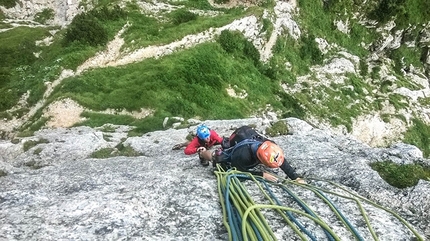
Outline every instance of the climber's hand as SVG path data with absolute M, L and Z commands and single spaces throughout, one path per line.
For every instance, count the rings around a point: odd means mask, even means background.
M 263 178 L 270 181 L 275 182 L 277 182 L 278 178 L 275 176 L 266 172 L 263 172 Z
M 301 184 L 307 184 L 307 183 L 304 179 L 300 178 L 296 178 L 294 181 Z

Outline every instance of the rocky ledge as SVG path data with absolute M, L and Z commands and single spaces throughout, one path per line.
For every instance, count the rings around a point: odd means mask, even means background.
M 111 126 L 96 129 L 81 127 L 40 130 L 33 135 L 13 142 L 0 141 L 0 240 L 227 240 L 229 236 L 223 222 L 223 214 L 217 188 L 217 180 L 211 167 L 202 167 L 195 156 L 185 156 L 181 150 L 172 150 L 173 145 L 183 141 L 187 135 L 194 127 L 151 132 L 138 137 L 128 137 L 129 126 Z M 349 136 L 335 134 L 316 128 L 301 120 L 289 118 L 283 120 L 288 124 L 289 134 L 272 138 L 285 150 L 287 160 L 310 182 L 309 186 L 340 191 L 326 183 L 332 183 L 370 201 L 384 208 L 377 208 L 364 204 L 364 208 L 369 215 L 369 220 L 380 240 L 411 240 L 415 236 L 402 222 L 387 213 L 385 209 L 394 211 L 424 239 L 430 239 L 430 181 L 420 180 L 415 187 L 400 189 L 390 186 L 369 166 L 370 162 L 389 161 L 401 164 L 418 163 L 429 166 L 430 162 L 422 157 L 422 152 L 414 146 L 399 143 L 387 148 L 373 148 Z M 352 239 L 349 232 L 343 232 L 342 225 L 327 214 L 328 207 L 319 198 L 302 188 L 295 186 L 291 189 L 335 229 L 342 241 Z M 351 207 L 351 201 L 331 194 L 331 199 L 366 240 L 372 239 L 358 210 Z M 222 135 L 228 136 L 234 128 L 248 123 L 264 133 L 268 124 L 258 118 L 241 120 L 204 122 Z M 140 155 L 133 157 L 118 156 L 102 159 L 90 158 L 91 154 L 103 148 L 115 148 L 120 145 L 130 148 Z M 277 226 L 275 233 L 280 241 L 291 231 Z

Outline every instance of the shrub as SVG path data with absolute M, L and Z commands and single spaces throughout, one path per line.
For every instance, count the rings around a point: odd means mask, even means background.
M 27 141 L 23 144 L 23 148 L 24 152 L 28 151 L 28 150 L 37 145 L 41 143 L 49 143 L 49 141 L 45 139 L 41 139 L 39 140 L 31 140 Z
M 54 10 L 52 9 L 46 8 L 42 10 L 42 12 L 37 13 L 35 16 L 34 20 L 39 23 L 44 24 L 48 21 L 46 20 L 50 20 L 54 18 Z
M 300 57 L 303 59 L 309 60 L 312 64 L 321 64 L 323 59 L 323 55 L 321 51 L 319 49 L 317 44 L 315 40 L 315 36 L 311 35 L 306 35 L 308 36 L 302 36 L 301 39 L 302 44 L 300 48 Z
M 118 156 L 124 156 L 131 157 L 140 156 L 141 154 L 135 150 L 130 146 L 124 146 L 123 143 L 119 143 L 116 147 L 118 150 Z
M 28 36 L 26 36 L 24 34 L 31 34 L 30 31 L 23 33 L 27 30 L 23 28 L 19 31 L 14 32 L 15 36 L 10 37 L 8 36 L 4 37 L 13 43 L 13 45 L 8 42 L 4 41 L 2 46 L 0 46 L 0 57 L 1 55 L 0 67 L 14 67 L 22 65 L 31 65 L 35 62 L 36 58 L 33 53 L 38 51 L 34 41 L 36 39 L 32 39 Z M 2 68 L 1 73 L 3 75 L 10 75 L 12 70 L 6 68 Z M 15 38 L 19 35 L 19 34 L 23 35 L 19 40 Z M 5 80 L 0 80 L 3 82 Z
M 13 115 L 7 112 L 0 112 L 0 118 L 3 119 L 11 120 L 13 117 Z
M 372 19 L 376 20 L 381 24 L 383 24 L 387 22 L 395 15 L 401 10 L 401 6 L 405 3 L 405 0 L 382 0 L 374 10 L 369 13 L 369 17 Z
M 107 158 L 115 156 L 115 154 L 114 154 L 116 150 L 113 148 L 103 148 L 94 152 L 89 156 L 92 158 Z
M 217 39 L 217 41 L 222 47 L 226 52 L 231 53 L 237 52 L 243 50 L 243 37 L 241 33 L 239 32 L 234 32 L 226 30 L 223 30 Z
M 136 128 L 130 131 L 128 135 L 129 136 L 138 136 L 142 134 L 143 133 L 145 133 L 157 130 L 161 130 L 163 129 L 163 125 L 162 125 L 164 118 L 156 116 L 149 116 L 143 119 L 138 123 L 136 124 Z
M 94 152 L 89 156 L 92 158 L 106 158 L 118 156 L 128 156 L 126 157 L 140 156 L 141 154 L 133 149 L 131 146 L 125 146 L 121 143 L 120 143 L 114 148 L 108 147 L 100 149 Z
M 260 65 L 260 54 L 259 52 L 253 44 L 245 39 L 244 42 L 244 47 L 243 52 L 245 56 L 251 60 L 254 64 L 254 66 L 259 67 Z
M 359 72 L 361 76 L 366 77 L 368 74 L 368 69 L 369 65 L 368 64 L 365 60 L 361 59 L 360 58 L 359 67 Z
M 38 148 L 34 150 L 33 153 L 34 155 L 38 155 L 44 150 L 42 148 Z
M 11 8 L 15 6 L 18 2 L 18 0 L 0 0 L 0 5 L 5 7 L 7 8 Z
M 117 5 L 114 6 L 114 7 L 110 9 L 106 6 L 101 7 L 103 8 L 98 9 L 94 9 L 90 11 L 90 15 L 91 14 L 99 20 L 108 21 L 115 21 L 126 17 L 127 13 Z
M 404 142 L 407 143 L 411 144 L 416 146 L 422 150 L 425 157 L 429 157 L 430 155 L 430 138 L 429 140 L 430 132 L 430 126 L 427 125 L 422 121 L 418 119 L 413 119 L 413 124 L 407 131 L 404 136 Z
M 197 15 L 182 8 L 177 10 L 176 10 L 171 13 L 171 20 L 174 25 L 178 25 L 182 23 L 184 23 L 195 20 L 197 19 Z
M 86 120 L 75 125 L 95 127 L 98 127 L 102 126 L 107 123 L 117 125 L 131 125 L 135 119 L 131 116 L 127 115 L 115 115 L 99 113 L 84 111 L 81 115 L 81 116 L 86 118 Z
M 267 135 L 273 137 L 283 135 L 287 135 L 288 133 L 288 125 L 283 121 L 277 121 L 270 127 L 266 128 L 266 131 Z
M 284 92 L 279 92 L 278 95 L 279 95 L 281 99 L 281 103 L 286 109 L 286 113 L 282 114 L 282 118 L 290 117 L 294 117 L 302 119 L 305 117 L 306 113 L 305 109 L 301 105 L 299 100 L 298 100 L 294 97 Z
M 41 118 L 34 122 L 32 122 L 31 126 L 29 128 L 30 131 L 35 131 L 40 130 L 44 125 L 45 127 L 45 125 L 48 120 L 48 118 L 46 117 L 41 117 Z
M 251 60 L 254 64 L 254 66 L 259 67 L 260 65 L 260 54 L 253 44 L 244 37 L 243 34 L 238 31 L 233 31 L 223 30 L 217 40 L 217 41 L 222 47 L 226 52 L 234 54 L 240 57 L 245 57 Z
M 416 164 L 400 165 L 387 161 L 383 162 L 376 162 L 371 164 L 372 169 L 376 170 L 382 178 L 389 184 L 395 187 L 400 188 L 404 188 L 411 187 L 416 185 L 420 179 L 429 180 L 430 176 L 430 169 Z
M 65 45 L 69 45 L 74 42 L 79 42 L 83 44 L 92 46 L 105 45 L 108 41 L 108 36 L 107 32 L 94 16 L 90 14 L 83 13 L 76 16 L 73 20 L 66 32 L 65 37 Z
M 376 7 L 368 15 L 368 17 L 377 21 L 382 25 L 389 21 L 394 17 L 396 22 L 397 28 L 405 28 L 409 25 L 416 25 L 420 23 L 427 23 L 430 19 L 430 2 L 427 0 L 381 0 Z
M 8 89 L 4 88 L 0 90 L 2 92 L 2 96 L 0 99 L 0 111 L 5 111 L 11 108 L 15 105 L 19 98 L 18 93 L 13 89 Z

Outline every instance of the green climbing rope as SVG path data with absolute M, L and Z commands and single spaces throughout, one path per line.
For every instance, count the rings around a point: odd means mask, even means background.
M 219 195 L 223 213 L 223 223 L 227 230 L 230 240 L 234 241 L 238 240 L 242 241 L 253 240 L 278 240 L 264 214 L 263 210 L 272 210 L 277 213 L 289 228 L 302 240 L 308 240 L 306 236 L 312 240 L 316 240 L 313 234 L 316 230 L 307 230 L 298 220 L 298 218 L 307 222 L 313 222 L 315 226 L 311 226 L 321 228 L 324 232 L 329 240 L 340 240 L 340 238 L 324 220 L 314 211 L 296 194 L 288 187 L 292 185 L 312 192 L 329 208 L 344 227 L 357 240 L 364 240 L 359 232 L 348 220 L 341 211 L 325 194 L 328 194 L 353 201 L 357 206 L 371 235 L 375 241 L 379 239 L 372 226 L 362 202 L 372 205 L 376 208 L 384 210 L 398 219 L 404 226 L 410 230 L 417 240 L 424 240 L 414 228 L 409 223 L 394 212 L 363 197 L 348 190 L 340 185 L 333 182 L 314 178 L 310 179 L 316 182 L 325 182 L 341 190 L 346 193 L 340 193 L 310 184 L 302 184 L 282 178 L 278 176 L 282 183 L 276 183 L 264 180 L 262 177 L 254 176 L 250 173 L 240 172 L 234 169 L 225 171 L 218 165 L 215 174 L 217 177 Z M 281 204 L 279 200 L 270 189 L 272 188 L 279 188 L 276 190 L 282 190 L 289 195 L 282 194 L 283 198 L 286 196 L 290 197 L 302 210 L 287 206 Z M 256 203 L 253 197 L 249 192 L 246 185 L 244 185 L 244 180 L 255 184 L 267 203 Z

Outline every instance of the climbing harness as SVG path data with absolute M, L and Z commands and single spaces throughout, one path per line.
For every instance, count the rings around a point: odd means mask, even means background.
M 286 239 L 279 236 L 283 233 L 295 234 L 302 240 L 318 240 L 325 236 L 326 240 L 342 240 L 330 224 L 335 221 L 337 226 L 342 225 L 342 238 L 346 235 L 351 239 L 362 241 L 370 239 L 379 240 L 364 207 L 363 203 L 385 211 L 397 219 L 415 236 L 416 240 L 424 240 L 413 227 L 396 213 L 373 202 L 331 181 L 310 178 L 313 182 L 330 186 L 339 191 L 335 191 L 315 185 L 297 183 L 277 176 L 281 182 L 274 182 L 268 181 L 261 177 L 232 169 L 225 171 L 218 164 L 215 173 L 217 177 L 219 195 L 223 213 L 223 222 L 231 241 L 237 241 L 258 240 L 265 241 Z M 339 198 L 356 204 L 365 222 L 360 221 L 360 229 L 358 230 L 337 205 Z M 314 195 L 328 207 L 325 212 L 331 211 L 331 218 L 336 219 L 329 222 L 318 215 L 318 207 L 323 207 L 318 203 L 317 207 L 307 204 L 294 190 L 305 191 Z M 361 226 L 365 224 L 368 232 Z M 272 230 L 281 230 L 284 232 L 276 232 Z M 328 195 L 333 196 L 334 200 L 329 198 Z M 339 226 L 335 229 L 339 233 Z M 292 239 L 289 235 L 288 239 Z

